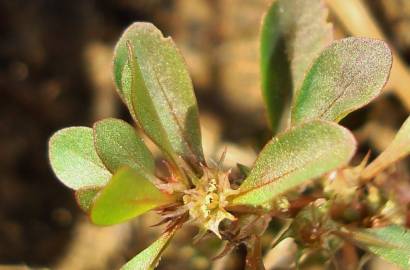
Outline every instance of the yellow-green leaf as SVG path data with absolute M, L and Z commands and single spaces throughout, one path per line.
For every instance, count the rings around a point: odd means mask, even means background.
M 121 268 L 121 270 L 152 270 L 156 267 L 159 262 L 162 253 L 174 235 L 176 230 L 165 233 L 161 237 L 148 247 L 137 255 Z
M 332 25 L 326 21 L 328 12 L 322 0 L 278 0 L 273 2 L 262 21 L 260 50 L 261 54 L 261 68 L 262 90 L 267 108 L 271 126 L 274 133 L 283 125 L 288 124 L 289 112 L 286 111 L 291 102 L 291 98 L 295 92 L 299 89 L 306 73 L 313 61 L 319 54 L 332 40 Z
M 98 225 L 111 225 L 123 222 L 133 218 L 157 207 L 164 205 L 173 201 L 174 198 L 162 192 L 149 180 L 131 168 L 127 167 L 123 167 L 116 172 L 108 183 L 98 194 L 95 198 L 91 210 L 91 220 Z
M 49 145 L 49 157 L 51 166 L 56 175 L 63 184 L 73 189 L 77 189 L 90 186 L 102 186 L 107 183 L 111 175 L 98 156 L 94 147 L 93 132 L 91 128 L 85 127 L 72 127 L 63 129 L 57 132 L 50 138 Z
M 117 45 L 114 60 L 114 74 L 116 83 L 120 93 L 135 116 L 145 133 L 166 153 L 175 161 L 181 156 L 192 165 L 199 167 L 200 163 L 204 161 L 202 148 L 197 105 L 191 81 L 184 62 L 171 38 L 164 38 L 161 32 L 153 25 L 149 23 L 134 23 L 124 33 Z
M 399 130 L 394 139 L 386 149 L 373 161 L 364 169 L 362 173 L 362 178 L 369 179 L 375 176 L 379 172 L 385 169 L 392 164 L 408 155 L 410 152 L 410 117 L 407 119 Z
M 128 166 L 149 178 L 153 174 L 155 166 L 153 157 L 149 150 L 131 125 L 121 120 L 115 119 L 105 119 L 94 124 L 94 139 L 97 152 L 103 162 L 110 171 L 113 172 L 117 171 L 120 167 Z
M 291 115 L 293 126 L 302 122 L 318 119 L 333 121 L 339 121 L 351 112 L 365 105 L 378 96 L 386 82 L 389 75 L 392 63 L 392 55 L 390 50 L 387 45 L 382 41 L 368 38 L 349 37 L 335 42 L 321 53 L 319 57 L 314 61 L 313 65 L 307 74 L 300 89 L 297 93 L 294 102 Z
M 244 181 L 239 189 L 239 194 L 233 198 L 233 204 L 247 204 L 256 206 L 261 205 L 294 188 L 305 182 L 348 163 L 355 151 L 356 143 L 351 133 L 346 129 L 334 123 L 316 120 L 293 128 L 273 139 L 264 147 L 254 165 L 249 175 Z
M 410 231 L 402 227 L 395 225 L 384 227 L 385 228 L 365 229 L 350 231 L 350 236 L 353 241 L 361 247 L 386 260 L 404 269 L 410 269 Z

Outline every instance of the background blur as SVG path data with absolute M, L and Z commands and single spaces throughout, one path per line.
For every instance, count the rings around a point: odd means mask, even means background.
M 100 118 L 113 117 L 131 120 L 112 87 L 111 64 L 113 46 L 123 30 L 134 21 L 151 21 L 166 34 L 173 37 L 185 58 L 194 83 L 200 109 L 206 155 L 216 157 L 225 144 L 228 148 L 227 166 L 235 166 L 234 160 L 250 166 L 257 153 L 269 137 L 259 85 L 258 62 L 258 36 L 260 20 L 270 1 L 264 0 L 76 0 L 69 1 L 35 0 L 0 0 L 0 269 L 12 269 L 8 265 L 38 267 L 49 267 L 53 269 L 116 269 L 155 239 L 160 229 L 156 228 L 145 229 L 155 223 L 155 217 L 148 215 L 133 222 L 108 228 L 99 228 L 91 225 L 75 204 L 72 192 L 59 183 L 52 173 L 47 160 L 47 141 L 53 132 L 63 127 L 74 125 L 90 125 Z M 410 62 L 410 0 L 368 0 L 363 7 L 358 0 L 328 0 L 331 6 L 330 20 L 335 23 L 335 39 L 349 34 L 384 38 L 395 51 L 395 65 L 384 95 L 365 108 L 350 115 L 342 124 L 352 128 L 360 143 L 361 154 L 370 149 L 374 155 L 386 147 L 397 129 L 407 116 L 410 108 L 410 78 L 407 66 Z M 214 262 L 208 260 L 219 249 L 219 242 L 211 239 L 194 247 L 189 242 L 196 231 L 188 227 L 177 235 L 165 254 L 158 269 L 241 269 L 244 251 L 239 249 L 230 256 Z M 400 166 L 407 172 L 407 167 L 404 161 Z M 337 3 L 345 3 L 342 9 Z M 373 269 L 381 266 L 376 263 Z

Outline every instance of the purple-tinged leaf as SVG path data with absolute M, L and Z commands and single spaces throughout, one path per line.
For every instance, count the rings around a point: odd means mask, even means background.
M 184 61 L 171 38 L 165 38 L 155 26 L 149 23 L 134 23 L 124 33 L 116 47 L 114 61 L 114 75 L 116 84 L 128 107 L 146 134 L 175 162 L 181 157 L 195 168 L 200 168 L 200 163 L 204 163 L 198 114 L 198 110 L 191 80 L 187 71 Z
M 300 87 L 307 71 L 313 61 L 319 54 L 333 39 L 331 24 L 327 22 L 327 16 L 328 12 L 322 0 L 278 0 L 273 2 L 262 21 L 260 50 L 261 54 L 261 68 L 262 90 L 265 101 L 272 130 L 276 133 L 281 127 L 289 124 L 289 111 L 286 110 L 291 101 L 292 97 Z
M 318 177 L 325 173 L 345 165 L 349 162 L 355 151 L 356 147 L 356 143 L 350 131 L 334 123 L 317 120 L 300 125 L 289 130 L 272 139 L 262 150 L 249 175 L 240 186 L 239 190 L 239 194 L 234 196 L 232 203 L 237 205 L 244 204 L 259 206 L 264 204 L 308 181 Z
M 334 42 L 330 47 L 326 48 L 314 62 L 307 74 L 301 88 L 297 93 L 294 102 L 291 113 L 292 125 L 296 125 L 308 121 L 319 119 L 338 122 L 348 114 L 353 111 L 364 106 L 379 95 L 388 78 L 392 63 L 392 54 L 386 43 L 382 41 L 368 38 L 362 38 L 350 37 Z

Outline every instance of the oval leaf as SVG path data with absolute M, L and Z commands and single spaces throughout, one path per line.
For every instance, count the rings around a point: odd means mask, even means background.
M 332 45 L 323 51 L 313 64 L 296 96 L 292 111 L 292 124 L 295 125 L 302 122 L 316 119 L 320 119 L 332 121 L 339 121 L 351 112 L 365 105 L 379 95 L 388 78 L 392 63 L 392 54 L 385 42 L 373 39 L 351 37 L 334 42 Z
M 157 240 L 147 248 L 141 252 L 121 268 L 121 270 L 153 270 L 159 262 L 162 253 L 174 235 L 175 233 L 175 229 L 174 231 L 168 232 L 164 234 Z
M 101 189 L 103 188 L 101 187 L 84 187 L 77 190 L 76 189 L 75 196 L 76 200 L 79 206 L 84 212 L 89 213 L 93 200 Z
M 363 179 L 369 179 L 373 177 L 386 168 L 395 162 L 407 156 L 410 152 L 410 117 L 407 119 L 399 130 L 394 139 L 386 149 L 373 161 L 363 170 L 362 175 Z
M 97 152 L 103 162 L 110 171 L 113 172 L 117 171 L 121 167 L 128 166 L 134 169 L 148 178 L 152 176 L 155 167 L 154 160 L 151 153 L 142 140 L 138 135 L 133 127 L 124 121 L 116 119 L 105 119 L 94 124 L 94 140 Z
M 319 54 L 333 39 L 331 24 L 326 22 L 328 12 L 322 0 L 278 0 L 273 2 L 262 21 L 260 49 L 261 58 L 261 68 L 262 90 L 268 112 L 270 122 L 273 132 L 277 131 L 281 125 L 287 125 L 289 114 L 286 110 L 291 101 L 292 96 L 300 87 L 308 68 Z
M 114 63 L 114 73 L 117 86 L 122 94 L 126 96 L 127 104 L 131 105 L 139 124 L 148 136 L 174 160 L 181 156 L 192 165 L 199 167 L 200 163 L 204 161 L 201 143 L 201 137 L 196 99 L 193 90 L 192 83 L 183 60 L 176 47 L 170 38 L 164 38 L 161 32 L 153 25 L 149 23 L 135 23 L 128 28 L 121 38 L 116 48 Z
M 320 176 L 325 173 L 344 165 L 348 163 L 355 151 L 356 143 L 351 133 L 346 129 L 336 124 L 323 121 L 313 121 L 293 128 L 273 139 L 267 144 L 261 152 L 252 169 L 249 176 L 243 182 L 239 189 L 239 193 L 233 200 L 233 204 L 247 204 L 256 206 L 261 205 L 288 191 L 293 189 L 306 181 Z
M 357 245 L 390 262 L 397 265 L 403 269 L 410 269 L 410 231 L 402 227 L 395 225 L 382 228 L 363 229 L 359 230 L 351 231 L 349 236 Z
M 110 225 L 120 223 L 129 220 L 150 210 L 173 201 L 173 197 L 167 195 L 162 192 L 149 180 L 131 168 L 125 167 L 117 171 L 108 183 L 99 193 L 94 200 L 94 201 L 91 211 L 91 220 L 98 225 Z
M 49 145 L 49 157 L 52 169 L 63 184 L 73 189 L 77 189 L 89 186 L 102 186 L 107 183 L 111 175 L 98 156 L 94 147 L 93 132 L 91 128 L 85 127 L 73 127 L 63 129 L 57 132 L 50 138 Z

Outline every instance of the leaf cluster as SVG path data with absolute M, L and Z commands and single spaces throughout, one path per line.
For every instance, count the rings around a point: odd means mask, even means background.
M 341 190 L 333 189 L 330 194 L 320 193 L 301 206 L 294 207 L 303 194 L 297 195 L 297 191 L 302 191 L 315 179 L 327 186 L 332 174 L 352 172 L 353 190 L 369 183 L 382 171 L 409 153 L 410 120 L 406 121 L 393 142 L 381 155 L 368 165 L 354 170 L 348 165 L 356 150 L 356 141 L 350 131 L 337 123 L 347 115 L 367 104 L 379 95 L 388 78 L 392 62 L 391 52 L 384 42 L 368 38 L 347 38 L 332 42 L 332 26 L 326 22 L 327 11 L 321 0 L 278 0 L 273 2 L 262 21 L 260 50 L 262 87 L 270 124 L 274 137 L 267 143 L 250 169 L 242 167 L 247 174 L 237 189 L 229 184 L 228 173 L 223 173 L 221 163 L 216 168 L 208 165 L 203 153 L 197 104 L 191 80 L 182 57 L 172 40 L 166 37 L 151 23 L 134 23 L 124 32 L 115 49 L 113 71 L 116 88 L 135 122 L 137 128 L 119 119 L 103 119 L 90 127 L 71 127 L 60 130 L 51 137 L 49 147 L 50 163 L 56 175 L 62 183 L 74 190 L 80 206 L 95 224 L 106 226 L 127 221 L 151 210 L 156 210 L 167 225 L 164 233 L 160 238 L 125 265 L 122 269 L 153 269 L 158 262 L 161 254 L 177 230 L 187 221 L 197 221 L 201 232 L 211 231 L 233 246 L 245 242 L 252 257 L 250 269 L 261 269 L 260 256 L 259 237 L 268 228 L 249 220 L 266 216 L 267 224 L 272 218 L 293 220 L 285 234 L 297 239 L 301 250 L 305 250 L 318 243 L 321 248 L 336 239 L 349 241 L 406 269 L 410 262 L 409 232 L 394 224 L 380 228 L 352 226 L 335 218 L 332 212 L 341 196 Z M 160 149 L 168 169 L 168 176 L 159 176 L 155 159 L 141 137 L 141 131 Z M 313 227 L 324 233 L 318 237 L 319 241 L 307 241 L 301 232 L 313 236 Z M 239 232 L 229 237 L 219 226 L 223 220 L 228 221 L 228 227 Z M 313 216 L 310 209 L 324 200 L 323 207 Z M 254 227 L 262 228 L 256 233 Z

